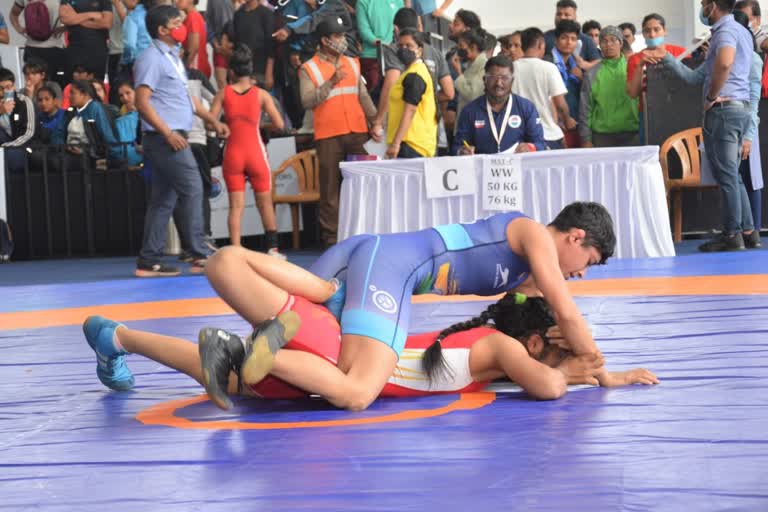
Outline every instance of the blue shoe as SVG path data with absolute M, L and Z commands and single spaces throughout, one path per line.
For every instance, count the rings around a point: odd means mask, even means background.
M 101 316 L 92 316 L 87 318 L 83 325 L 83 331 L 89 345 L 97 355 L 97 376 L 103 384 L 113 390 L 124 391 L 132 389 L 134 385 L 134 378 L 132 373 L 125 362 L 126 351 L 116 349 L 113 341 L 116 328 L 123 325 Z
M 340 322 L 341 315 L 345 304 L 346 296 L 346 281 L 340 281 L 337 291 L 323 304 L 335 318 Z

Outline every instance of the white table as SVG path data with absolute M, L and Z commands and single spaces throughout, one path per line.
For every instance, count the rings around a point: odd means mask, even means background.
M 522 156 L 522 211 L 538 221 L 549 223 L 565 205 L 575 201 L 594 201 L 605 205 L 613 217 L 617 238 L 616 258 L 666 257 L 675 255 L 668 213 L 664 183 L 656 146 L 640 147 L 562 150 L 538 152 Z M 480 194 L 443 198 L 427 199 L 424 175 L 424 159 L 402 160 L 347 162 L 341 164 L 343 177 L 338 239 L 342 240 L 357 234 L 378 234 L 413 231 L 451 223 L 468 223 L 498 212 L 484 210 Z M 478 191 L 482 189 L 483 159 L 493 155 L 478 155 L 470 157 L 443 157 L 472 159 Z

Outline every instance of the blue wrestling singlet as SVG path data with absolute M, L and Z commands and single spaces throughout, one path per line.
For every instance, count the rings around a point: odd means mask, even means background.
M 470 224 L 452 224 L 410 233 L 378 235 L 360 235 L 347 239 L 325 252 L 311 268 L 312 272 L 326 280 L 335 277 L 346 281 L 347 293 L 341 320 L 341 332 L 374 338 L 391 346 L 399 356 L 404 347 L 410 318 L 411 295 L 433 293 L 443 295 L 470 294 L 489 296 L 500 294 L 521 284 L 529 275 L 530 267 L 526 261 L 511 251 L 506 236 L 506 229 L 511 220 L 526 216 L 518 211 L 493 215 Z

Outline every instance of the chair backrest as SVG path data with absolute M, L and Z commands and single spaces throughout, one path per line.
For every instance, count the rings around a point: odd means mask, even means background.
M 681 187 L 693 187 L 701 185 L 701 164 L 699 147 L 703 139 L 702 128 L 693 128 L 676 133 L 669 137 L 662 145 L 660 151 L 660 161 L 667 189 Z M 669 172 L 670 168 L 670 153 L 674 153 L 680 163 L 682 174 L 680 178 L 670 178 Z
M 281 164 L 280 168 L 273 172 L 273 183 L 275 183 L 278 176 L 290 168 L 296 173 L 298 186 L 298 195 L 306 195 L 311 193 L 315 193 L 319 194 L 319 164 L 316 151 L 314 149 L 301 152 L 288 159 Z M 273 199 L 280 196 L 276 191 L 276 186 L 273 185 Z

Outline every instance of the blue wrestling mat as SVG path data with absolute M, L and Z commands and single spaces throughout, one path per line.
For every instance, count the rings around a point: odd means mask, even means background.
M 768 260 L 763 250 L 738 254 L 686 256 L 659 260 L 617 261 L 595 271 L 577 302 L 589 321 L 611 371 L 645 366 L 657 374 L 662 384 L 605 389 L 579 386 L 557 402 L 534 401 L 510 387 L 474 394 L 379 400 L 362 414 L 337 410 L 318 399 L 299 402 L 236 399 L 234 409 L 224 413 L 201 396 L 202 388 L 190 378 L 137 355 L 127 357 L 137 381 L 132 392 L 110 392 L 96 379 L 94 355 L 84 340 L 79 323 L 65 321 L 111 305 L 128 309 L 146 302 L 205 300 L 215 296 L 203 277 L 139 280 L 117 275 L 97 281 L 72 278 L 100 265 L 110 269 L 114 261 L 64 262 L 74 270 L 50 285 L 35 277 L 49 262 L 0 265 L 0 510 L 89 511 L 433 511 L 768 511 Z M 199 329 L 210 324 L 244 333 L 248 327 L 234 315 L 219 312 L 178 317 L 155 317 L 126 322 L 131 327 L 194 340 Z M 439 329 L 482 311 L 485 301 L 415 303 L 413 324 L 419 332 Z M 625 280 L 634 289 L 644 282 L 648 292 L 630 295 L 615 292 Z M 658 282 L 674 292 L 657 293 Z

